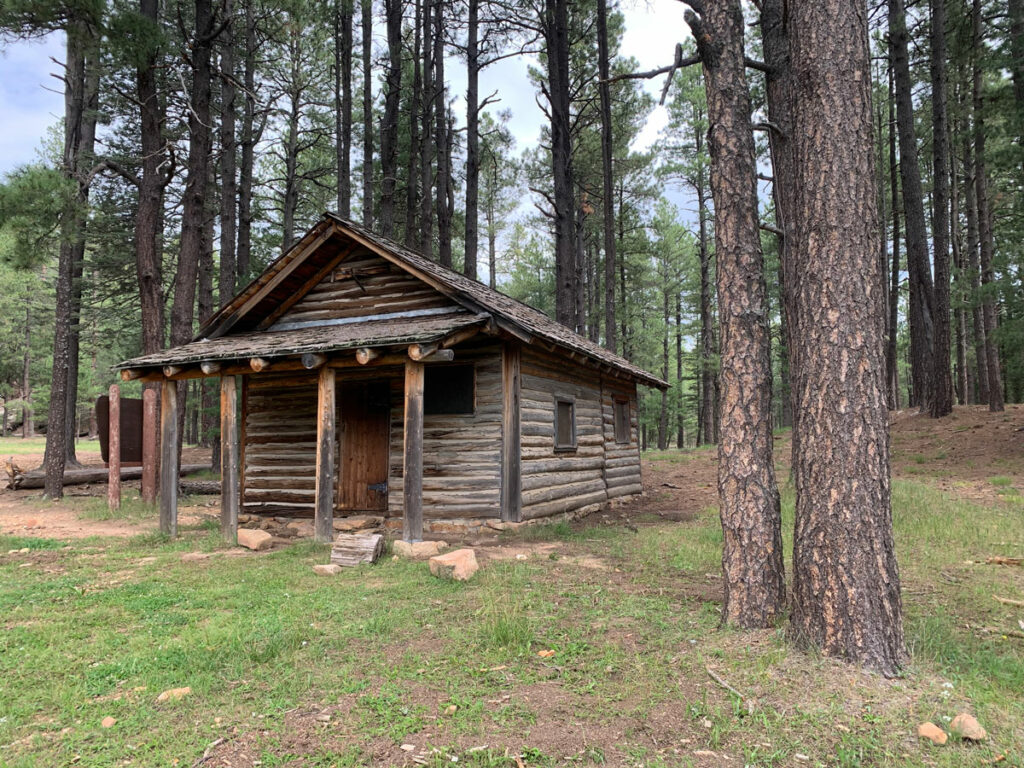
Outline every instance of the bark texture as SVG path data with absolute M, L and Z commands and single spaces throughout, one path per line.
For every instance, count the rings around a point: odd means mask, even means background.
M 792 636 L 805 645 L 894 675 L 905 661 L 899 578 L 892 537 L 885 373 L 882 338 L 884 326 L 873 159 L 866 5 L 855 0 L 804 0 L 789 5 L 790 59 L 793 75 L 794 142 L 798 215 L 791 229 L 794 268 L 802 274 L 792 300 L 800 333 L 793 343 L 800 351 L 795 385 L 801 435 L 793 469 L 797 495 L 791 623 Z
M 739 0 L 718 0 L 705 3 L 700 18 L 688 11 L 686 18 L 696 38 L 703 65 L 708 107 L 712 195 L 716 209 L 715 243 L 721 336 L 719 480 L 719 503 L 723 530 L 724 622 L 747 628 L 771 626 L 786 607 L 780 507 L 772 454 L 771 375 L 763 261 L 757 215 L 756 166 L 750 102 L 744 64 L 743 14 Z

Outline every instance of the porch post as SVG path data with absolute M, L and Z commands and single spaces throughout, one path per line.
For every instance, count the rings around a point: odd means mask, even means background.
M 335 477 L 334 461 L 335 457 L 335 413 L 336 407 L 335 390 L 335 369 L 325 366 L 319 370 L 318 387 L 318 403 L 315 507 L 315 537 L 317 541 L 330 543 L 333 539 L 333 516 Z
M 503 401 L 501 497 L 500 520 L 507 522 L 519 522 L 521 518 L 522 499 L 521 488 L 521 387 L 520 382 L 521 360 L 521 348 L 515 342 L 506 342 L 502 351 L 502 387 Z
M 236 380 L 233 375 L 225 375 L 220 378 L 221 460 L 221 532 L 225 542 L 233 546 L 237 543 L 237 536 L 239 505 L 239 449 L 237 427 L 237 409 Z
M 410 359 L 405 362 L 404 441 L 403 490 L 404 500 L 403 511 L 403 539 L 410 542 L 421 541 L 423 529 L 422 489 L 423 467 L 423 412 L 424 364 Z
M 162 455 L 160 477 L 160 531 L 174 538 L 177 534 L 177 506 L 179 473 L 177 381 L 166 379 L 161 384 L 161 449 Z

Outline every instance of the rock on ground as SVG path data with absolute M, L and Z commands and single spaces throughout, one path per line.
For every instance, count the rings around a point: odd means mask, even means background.
M 380 516 L 368 515 L 355 515 L 341 518 L 335 518 L 332 524 L 335 531 L 340 532 L 350 532 L 362 530 L 370 528 L 376 528 L 384 524 L 384 518 Z
M 430 558 L 429 565 L 431 573 L 440 578 L 448 578 L 460 581 L 465 581 L 472 577 L 479 569 L 474 550 L 466 548 L 453 551 L 442 555 L 438 555 Z
M 301 538 L 312 538 L 315 534 L 315 529 L 314 524 L 306 520 L 299 520 L 288 523 L 285 527 L 286 531 L 293 536 Z
M 953 720 L 950 725 L 951 732 L 964 739 L 975 741 L 984 741 L 987 737 L 987 732 L 973 716 L 967 713 L 959 713 Z
M 161 693 L 157 698 L 157 702 L 175 701 L 183 698 L 191 693 L 191 688 L 187 686 L 167 690 Z
M 447 543 L 443 541 L 435 541 L 407 542 L 403 540 L 394 540 L 392 549 L 395 555 L 411 559 L 426 559 L 440 554 L 442 550 L 447 547 Z
M 326 576 L 332 576 L 336 575 L 342 571 L 342 566 L 335 564 L 318 564 L 313 566 L 313 570 L 317 575 Z
M 105 716 L 101 721 L 101 726 L 106 729 L 113 727 L 117 722 L 115 718 L 111 716 Z
M 260 551 L 270 547 L 274 537 L 269 533 L 263 530 L 255 529 L 243 529 L 238 529 L 238 545 L 254 551 Z
M 948 738 L 946 733 L 932 722 L 926 722 L 919 725 L 917 731 L 919 737 L 929 740 L 938 745 L 944 745 Z

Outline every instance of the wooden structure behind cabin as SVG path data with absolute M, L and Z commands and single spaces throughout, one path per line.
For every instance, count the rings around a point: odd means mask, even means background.
M 162 382 L 162 451 L 161 528 L 176 533 L 176 383 L 187 378 L 216 377 L 221 381 L 222 525 L 226 538 L 235 538 L 238 513 L 313 517 L 318 538 L 330 540 L 335 516 L 376 513 L 407 540 L 418 540 L 426 533 L 471 529 L 493 518 L 511 522 L 592 511 L 611 500 L 641 493 L 636 384 L 665 388 L 666 383 L 558 324 L 541 313 L 343 219 L 327 215 L 277 261 L 205 323 L 191 343 L 119 364 L 122 378 Z

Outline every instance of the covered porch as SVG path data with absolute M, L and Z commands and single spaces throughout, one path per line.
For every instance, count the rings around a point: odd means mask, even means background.
M 221 531 L 225 542 L 236 544 L 244 474 L 245 429 L 239 401 L 240 389 L 291 378 L 316 385 L 313 520 L 316 540 L 330 543 L 340 492 L 338 398 L 353 381 L 390 381 L 401 395 L 401 494 L 402 538 L 410 542 L 423 539 L 423 443 L 425 370 L 428 364 L 455 360 L 457 345 L 482 334 L 482 338 L 500 335 L 489 315 L 451 310 L 414 317 L 365 319 L 277 331 L 234 334 L 217 339 L 202 339 L 171 350 L 122 363 L 121 379 L 161 383 L 160 441 L 160 531 L 177 536 L 179 439 L 178 386 L 184 379 L 218 378 L 220 386 L 221 494 Z M 504 456 L 518 456 L 518 432 L 507 429 L 503 437 L 516 443 L 502 448 Z M 512 364 L 519 357 L 511 352 L 501 356 Z M 309 458 L 301 469 L 308 473 Z

